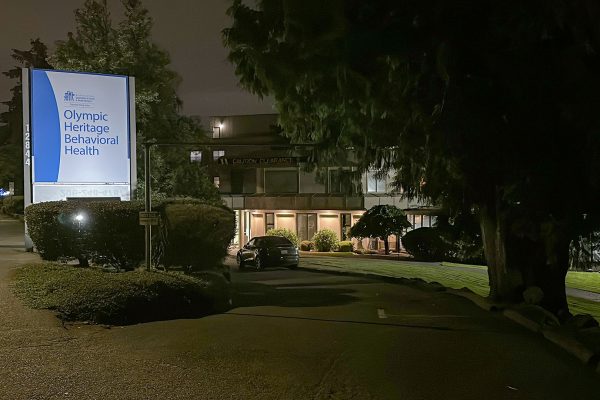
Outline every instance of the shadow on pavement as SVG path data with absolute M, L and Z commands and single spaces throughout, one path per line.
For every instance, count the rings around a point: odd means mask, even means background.
M 295 285 L 291 286 L 287 284 L 278 285 L 253 282 L 237 282 L 233 284 L 233 307 L 273 306 L 290 307 L 313 307 L 343 305 L 358 301 L 352 294 L 356 291 L 347 288 L 311 287 L 311 285 Z

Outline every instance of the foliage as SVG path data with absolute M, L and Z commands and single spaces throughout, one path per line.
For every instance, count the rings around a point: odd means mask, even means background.
M 476 219 L 472 213 L 462 212 L 453 217 L 451 223 L 446 216 L 442 215 L 437 216 L 435 228 L 442 239 L 450 249 L 445 259 L 462 263 L 468 263 L 485 264 L 483 245 L 481 238 L 481 232 Z
M 180 114 L 181 102 L 176 92 L 180 79 L 176 72 L 169 68 L 170 60 L 167 52 L 159 48 L 151 39 L 152 20 L 140 0 L 122 0 L 124 15 L 118 24 L 114 26 L 105 0 L 86 0 L 82 8 L 75 11 L 76 32 L 68 34 L 67 40 L 58 41 L 56 50 L 51 57 L 52 64 L 56 69 L 96 72 L 134 76 L 136 89 L 136 122 L 138 134 L 138 178 L 144 179 L 142 144 L 146 141 L 173 142 L 200 142 L 203 138 L 202 130 L 196 120 Z M 189 148 L 179 147 L 154 147 L 152 151 L 152 170 L 151 183 L 154 190 L 165 197 L 182 196 L 206 197 L 212 200 L 217 194 L 217 190 L 208 178 L 205 169 L 189 161 Z
M 451 251 L 451 247 L 448 242 L 443 239 L 439 229 L 423 227 L 407 232 L 402 238 L 402 244 L 406 251 L 416 259 L 430 261 L 440 261 L 448 259 Z
M 310 251 L 315 248 L 315 243 L 312 241 L 305 240 L 300 242 L 300 250 L 305 251 Z
M 157 264 L 162 264 L 167 268 L 173 266 L 180 266 L 188 268 L 193 271 L 213 269 L 219 266 L 226 255 L 228 247 L 235 233 L 235 217 L 233 211 L 223 206 L 218 206 L 195 199 L 178 199 L 161 202 L 155 209 L 161 213 L 161 224 L 159 228 L 159 238 L 157 242 L 155 252 Z
M 600 231 L 592 232 L 585 236 L 581 236 L 573 240 L 570 247 L 570 269 L 589 271 L 596 270 L 600 270 Z
M 337 246 L 337 250 L 335 251 L 342 252 L 352 252 L 353 250 L 353 245 L 351 241 L 340 241 Z
M 596 0 L 568 1 L 496 1 L 488 0 L 404 2 L 311 1 L 299 2 L 258 1 L 255 7 L 236 0 L 229 11 L 233 25 L 224 31 L 224 39 L 241 84 L 257 95 L 274 97 L 284 132 L 294 141 L 318 143 L 315 159 L 341 156 L 351 146 L 359 169 L 373 168 L 396 171 L 395 183 L 406 196 L 430 200 L 453 211 L 475 210 L 480 218 L 489 269 L 491 296 L 499 301 L 518 302 L 525 287 L 538 285 L 545 292 L 544 308 L 567 315 L 564 279 L 568 265 L 568 246 L 572 239 L 600 227 L 600 214 L 596 199 L 600 198 L 600 119 L 597 112 L 600 87 L 600 32 L 594 27 L 600 13 Z
M 389 255 L 389 246 L 388 237 L 391 235 L 401 235 L 404 229 L 411 226 L 404 212 L 398 207 L 390 205 L 377 205 L 367 210 L 355 224 L 350 228 L 349 235 L 352 237 L 362 238 L 367 237 L 379 237 L 384 241 L 385 249 L 385 253 Z
M 402 238 L 402 243 L 407 252 L 415 258 L 419 260 L 423 260 L 450 261 L 462 263 L 473 263 L 484 264 L 483 249 L 481 241 L 478 237 L 471 236 L 454 225 L 445 225 L 431 228 L 423 227 L 408 232 Z
M 1 73 L 11 79 L 16 80 L 16 84 L 11 90 L 12 96 L 10 100 L 1 102 L 8 107 L 6 111 L 0 114 L 0 124 L 7 124 L 0 127 L 0 187 L 7 187 L 10 181 L 15 182 L 15 193 L 22 193 L 23 175 L 23 132 L 22 95 L 21 68 L 52 68 L 47 60 L 47 47 L 39 38 L 30 41 L 31 49 L 25 50 L 12 49 L 12 58 L 17 64 L 12 68 Z
M 296 233 L 288 229 L 284 228 L 279 228 L 275 229 L 269 229 L 266 233 L 267 236 L 281 236 L 288 239 L 288 240 L 294 244 L 294 246 L 298 247 L 298 243 L 299 241 L 298 237 Z
M 24 196 L 8 196 L 4 198 L 0 198 L 0 212 L 5 214 L 12 215 L 16 214 L 23 215 L 24 209 Z
M 404 212 L 398 207 L 390 205 L 377 205 L 367 210 L 355 224 L 351 228 L 349 233 L 351 237 L 361 238 L 370 237 L 378 237 L 382 239 L 386 238 L 391 235 L 398 235 L 402 234 L 403 230 L 411 226 Z
M 83 209 L 89 212 L 88 216 L 90 227 L 90 231 L 87 236 L 87 245 L 90 249 L 91 260 L 98 265 L 112 265 L 126 270 L 136 268 L 144 258 L 144 228 L 139 223 L 139 212 L 143 210 L 141 202 L 100 201 L 91 203 Z
M 320 252 L 327 252 L 335 250 L 338 242 L 338 238 L 336 233 L 329 229 L 322 229 L 315 233 L 312 239 L 315 245 L 316 250 Z
M 14 285 L 15 293 L 30 306 L 37 309 L 48 309 L 56 311 L 61 319 L 68 321 L 88 321 L 93 323 L 122 325 L 159 320 L 196 317 L 208 314 L 214 311 L 220 293 L 216 293 L 209 282 L 178 274 L 156 272 L 136 271 L 121 273 L 112 273 L 93 268 L 85 269 L 50 263 L 27 265 L 17 270 Z
M 90 202 L 70 201 L 56 201 L 31 204 L 25 211 L 25 217 L 32 240 L 42 259 L 47 260 L 70 259 L 70 258 L 89 259 L 99 264 L 107 264 L 123 269 L 134 269 L 144 257 L 144 228 L 139 225 L 138 214 L 144 206 L 139 202 L 101 201 Z M 78 221 L 74 218 L 80 214 L 84 220 Z

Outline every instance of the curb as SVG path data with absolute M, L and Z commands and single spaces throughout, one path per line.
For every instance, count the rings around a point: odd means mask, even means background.
M 597 354 L 585 345 L 573 337 L 562 332 L 555 328 L 547 327 L 535 321 L 528 318 L 516 310 L 505 305 L 490 302 L 485 298 L 478 295 L 466 288 L 459 290 L 457 289 L 447 288 L 436 282 L 428 283 L 420 279 L 414 279 L 399 277 L 392 277 L 365 272 L 359 272 L 313 268 L 299 267 L 298 270 L 331 274 L 369 278 L 391 283 L 396 283 L 405 284 L 426 290 L 440 291 L 444 291 L 450 294 L 465 298 L 484 310 L 493 312 L 502 311 L 503 316 L 512 321 L 535 333 L 541 334 L 544 338 L 565 351 L 579 360 L 585 365 L 592 367 L 596 373 L 600 375 L 600 354 Z M 445 289 L 439 290 L 440 286 Z
M 505 317 L 522 326 L 533 332 L 538 333 L 542 332 L 542 326 L 534 321 L 527 318 L 520 313 L 512 309 L 505 309 L 502 313 Z
M 578 341 L 574 338 L 563 334 L 557 330 L 545 328 L 541 332 L 545 338 L 563 349 L 580 360 L 586 365 L 590 365 L 594 366 L 598 361 L 596 359 L 594 363 L 595 356 L 594 352 Z M 595 371 L 600 372 L 600 363 Z

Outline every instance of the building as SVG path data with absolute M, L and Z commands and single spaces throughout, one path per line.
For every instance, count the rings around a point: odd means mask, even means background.
M 243 245 L 253 237 L 263 235 L 271 228 L 287 228 L 297 233 L 300 240 L 310 240 L 315 232 L 327 227 L 337 233 L 340 240 L 345 240 L 347 231 L 366 210 L 375 205 L 391 204 L 406 210 L 413 227 L 431 226 L 435 217 L 431 217 L 428 210 L 401 198 L 391 187 L 389 177 L 378 177 L 374 171 L 357 176 L 351 166 L 325 166 L 314 172 L 303 171 L 306 161 L 305 148 L 291 149 L 287 140 L 277 133 L 277 114 L 218 117 L 203 118 L 203 125 L 211 128 L 213 138 L 217 143 L 242 145 L 234 147 L 213 148 L 212 153 L 202 156 L 218 188 L 226 205 L 236 211 L 237 231 L 234 243 Z M 380 244 L 375 241 L 364 240 L 362 245 L 378 249 Z M 391 239 L 391 248 L 395 249 L 396 241 Z M 198 157 L 197 153 L 192 153 L 191 158 Z M 357 185 L 362 186 L 362 191 L 358 190 Z

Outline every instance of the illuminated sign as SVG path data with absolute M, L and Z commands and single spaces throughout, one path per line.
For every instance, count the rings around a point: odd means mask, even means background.
M 124 200 L 130 199 L 135 163 L 135 132 L 132 128 L 131 78 L 126 76 L 80 73 L 32 69 L 30 76 L 30 134 L 26 129 L 27 141 L 31 140 L 31 155 L 26 148 L 25 163 L 31 163 L 31 181 L 33 188 L 33 203 L 52 200 L 63 200 L 70 197 L 118 197 Z

